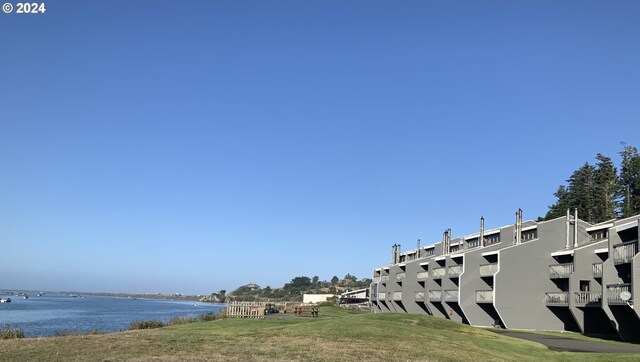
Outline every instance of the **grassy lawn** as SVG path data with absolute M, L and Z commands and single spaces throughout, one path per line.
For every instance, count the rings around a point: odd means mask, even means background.
M 0 340 L 0 360 L 35 360 L 148 361 L 219 360 L 232 361 L 275 360 L 336 361 L 358 360 L 399 361 L 415 360 L 452 361 L 464 360 L 537 361 L 542 359 L 569 361 L 640 360 L 639 355 L 630 355 L 554 352 L 539 344 L 496 334 L 489 331 L 427 316 L 400 314 L 351 314 L 338 308 L 326 307 L 321 309 L 320 318 L 268 319 L 260 320 L 230 319 L 181 325 L 151 330 L 121 332 L 112 334 L 9 340 Z

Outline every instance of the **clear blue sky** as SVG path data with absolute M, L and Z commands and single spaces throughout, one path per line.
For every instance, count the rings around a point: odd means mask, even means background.
M 482 215 L 490 228 L 514 223 L 514 212 L 521 207 L 527 220 L 544 215 L 557 187 L 577 168 L 600 152 L 619 160 L 620 140 L 640 147 L 640 1 L 47 1 L 45 15 L 0 14 L 0 288 L 97 291 L 209 293 L 253 282 L 278 287 L 298 275 L 370 277 L 373 268 L 389 262 L 392 243 L 410 249 L 420 237 L 424 245 L 438 242 L 447 227 L 457 236 L 476 232 Z

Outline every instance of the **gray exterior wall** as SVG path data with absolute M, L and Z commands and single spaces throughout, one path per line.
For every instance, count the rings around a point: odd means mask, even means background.
M 504 328 L 573 331 L 596 334 L 617 334 L 623 340 L 640 342 L 640 308 L 634 309 L 619 298 L 620 290 L 628 290 L 633 296 L 640 295 L 640 263 L 638 251 L 638 225 L 629 228 L 629 223 L 637 223 L 640 216 L 595 225 L 565 217 L 538 223 L 532 221 L 522 222 L 521 242 L 516 244 L 516 225 L 509 225 L 484 233 L 486 243 L 489 239 L 493 244 L 483 246 L 478 233 L 451 240 L 451 246 L 459 244 L 459 250 L 445 251 L 443 242 L 401 253 L 396 262 L 374 270 L 371 299 L 374 312 L 391 312 L 425 314 L 478 326 L 500 325 Z M 607 230 L 608 239 L 598 233 Z M 614 252 L 619 257 L 614 263 Z M 620 255 L 626 255 L 626 259 L 620 260 Z

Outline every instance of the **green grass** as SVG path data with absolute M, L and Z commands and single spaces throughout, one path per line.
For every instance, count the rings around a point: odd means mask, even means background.
M 299 318 L 252 320 L 248 319 L 229 319 L 176 325 L 157 329 L 129 331 L 111 334 L 10 340 L 0 340 L 0 360 L 18 361 L 23 360 L 77 360 L 128 361 L 155 360 L 159 361 L 208 360 L 243 361 L 276 360 L 333 361 L 371 360 L 384 361 L 406 361 L 410 360 L 457 361 L 463 360 L 536 361 L 542 360 L 571 361 L 639 360 L 640 356 L 632 355 L 554 352 L 539 344 L 496 334 L 490 331 L 427 316 L 400 314 L 352 314 L 339 308 L 323 307 L 318 318 Z

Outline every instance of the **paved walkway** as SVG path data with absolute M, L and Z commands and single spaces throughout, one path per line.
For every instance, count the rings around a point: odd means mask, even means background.
M 491 330 L 494 332 L 516 338 L 524 339 L 540 343 L 546 345 L 550 350 L 559 351 L 582 352 L 609 353 L 640 353 L 640 345 L 626 344 L 615 344 L 575 339 L 568 337 L 522 332 L 517 331 L 499 330 Z

